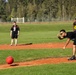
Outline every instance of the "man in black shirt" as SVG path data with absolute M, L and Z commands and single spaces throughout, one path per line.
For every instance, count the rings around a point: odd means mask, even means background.
M 69 60 L 75 60 L 76 58 L 75 59 L 76 49 L 76 32 L 67 32 L 63 29 L 61 30 L 60 31 L 58 37 L 60 40 L 65 39 L 63 38 L 67 38 L 66 44 L 65 44 L 63 48 L 64 50 L 69 43 L 71 39 L 73 42 L 73 55 L 70 59 L 69 57 Z
M 11 45 L 12 47 L 13 43 L 15 39 L 15 45 L 17 45 L 17 40 L 19 33 L 20 29 L 18 25 L 17 26 L 16 22 L 14 22 L 13 25 L 10 30 L 12 31 L 10 31 L 11 41 Z

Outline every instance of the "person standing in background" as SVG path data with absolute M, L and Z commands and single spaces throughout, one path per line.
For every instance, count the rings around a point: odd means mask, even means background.
M 73 31 L 76 32 L 76 17 L 73 23 Z
M 10 45 L 12 46 L 15 41 L 15 47 L 17 44 L 18 38 L 20 29 L 18 25 L 17 25 L 15 21 L 14 20 L 13 25 L 10 30 L 11 43 Z

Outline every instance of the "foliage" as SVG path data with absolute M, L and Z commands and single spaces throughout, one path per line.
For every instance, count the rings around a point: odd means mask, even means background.
M 76 8 L 76 0 L 8 0 L 8 2 L 3 1 L 5 0 L 0 0 L 0 6 L 1 4 L 0 9 L 0 15 L 1 13 L 0 17 L 5 20 L 2 16 L 5 15 L 6 17 L 7 15 L 6 20 L 9 20 L 7 19 L 9 16 L 14 17 L 25 17 L 26 19 L 26 21 L 50 21 L 54 19 L 59 20 L 70 20 L 74 18 L 75 18 Z

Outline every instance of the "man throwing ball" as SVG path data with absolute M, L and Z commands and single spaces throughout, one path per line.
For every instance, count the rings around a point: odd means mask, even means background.
M 11 41 L 11 47 L 13 44 L 15 40 L 15 47 L 17 44 L 17 40 L 19 33 L 20 29 L 18 25 L 17 25 L 15 21 L 14 21 L 13 25 L 10 30 L 12 31 L 10 31 Z
M 67 38 L 67 40 L 63 48 L 64 50 L 69 43 L 71 39 L 73 42 L 73 53 L 72 57 L 71 57 L 67 60 L 75 60 L 76 58 L 75 59 L 76 49 L 76 32 L 67 32 L 63 29 L 61 30 L 60 31 L 58 35 L 58 38 L 61 40 L 65 38 Z

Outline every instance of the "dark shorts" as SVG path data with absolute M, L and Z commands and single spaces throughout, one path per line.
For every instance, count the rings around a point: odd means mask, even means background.
M 75 37 L 73 41 L 74 41 L 73 44 L 74 45 L 76 45 L 76 34 Z M 76 29 L 74 32 L 76 33 Z
M 76 41 L 75 42 L 74 40 L 73 45 L 76 45 Z
M 73 45 L 76 45 L 76 39 L 74 39 Z
M 16 38 L 17 40 L 18 36 L 17 34 L 12 34 L 11 38 L 13 39 Z

